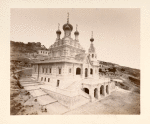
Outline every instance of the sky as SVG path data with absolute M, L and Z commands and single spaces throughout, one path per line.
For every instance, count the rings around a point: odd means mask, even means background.
M 41 44 L 46 46 L 47 48 L 55 42 L 56 38 L 56 32 L 58 28 L 58 22 L 60 25 L 60 29 L 62 33 L 60 38 L 64 38 L 64 32 L 62 27 L 67 21 L 67 14 L 69 11 L 69 23 L 73 25 L 73 30 L 71 36 L 73 39 L 75 38 L 74 33 L 76 29 L 76 24 L 78 25 L 79 37 L 79 42 L 85 49 L 87 53 L 90 46 L 91 31 L 93 31 L 93 35 L 94 41 L 93 43 L 95 47 L 98 59 L 98 60 L 115 63 L 124 66 L 140 69 L 140 9 L 134 9 L 126 8 L 122 9 L 116 8 L 117 9 L 99 8 L 83 8 L 85 9 L 77 8 L 72 9 L 70 8 L 62 9 L 46 8 L 28 9 L 30 8 L 22 9 L 18 8 L 14 8 L 9 12 L 11 12 L 10 21 L 10 40 L 15 41 L 27 43 L 28 42 L 41 42 Z

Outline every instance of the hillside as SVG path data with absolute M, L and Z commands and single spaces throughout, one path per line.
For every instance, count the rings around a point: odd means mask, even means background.
M 22 42 L 20 42 L 10 41 L 10 60 L 13 61 L 18 61 L 20 65 L 21 67 L 21 65 L 23 66 L 28 65 L 28 67 L 30 63 L 37 60 L 38 59 L 43 59 L 43 57 L 38 55 L 38 50 L 47 50 L 47 48 L 39 42 L 35 43 L 36 42 L 29 42 L 26 44 Z
M 21 62 L 20 65 L 20 66 L 24 66 L 30 64 L 30 63 L 39 60 L 43 60 L 48 58 L 43 56 L 42 56 L 37 53 L 37 51 L 41 49 L 46 50 L 47 50 L 47 48 L 39 42 L 35 43 L 36 42 L 28 42 L 28 44 L 24 44 L 23 42 L 18 42 L 10 41 L 11 55 L 11 60 L 17 60 Z M 113 78 L 117 78 L 120 79 L 124 81 L 124 84 L 120 84 L 120 86 L 125 85 L 127 87 L 131 87 L 131 85 L 136 87 L 140 87 L 140 70 L 138 69 L 131 68 L 129 67 L 121 66 L 117 64 L 109 62 L 101 61 L 98 62 L 100 63 L 98 64 L 103 65 L 103 69 L 100 71 L 106 76 L 110 74 L 110 73 L 114 75 L 120 75 L 116 77 Z

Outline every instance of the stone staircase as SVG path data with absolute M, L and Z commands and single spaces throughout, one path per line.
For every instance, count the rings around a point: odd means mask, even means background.
M 74 82 L 66 88 L 64 89 L 72 90 L 77 89 L 81 89 L 81 82 L 83 79 L 79 80 Z

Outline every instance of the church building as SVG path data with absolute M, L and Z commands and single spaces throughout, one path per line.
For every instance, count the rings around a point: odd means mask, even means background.
M 76 31 L 74 32 L 75 38 L 72 38 L 71 33 L 72 35 L 73 27 L 69 21 L 69 16 L 68 14 L 67 23 L 63 25 L 64 36 L 61 39 L 61 32 L 58 24 L 58 30 L 56 31 L 57 37 L 55 42 L 49 48 L 48 56 L 49 58 L 48 60 L 40 61 L 38 61 L 32 64 L 32 77 L 34 77 L 38 82 L 42 82 L 46 85 L 40 88 L 44 90 L 51 96 L 56 99 L 62 104 L 70 108 L 74 108 L 75 106 L 79 106 L 83 104 L 83 101 L 89 102 L 89 101 L 93 102 L 101 99 L 111 94 L 111 92 L 115 90 L 115 83 L 109 78 L 103 78 L 99 76 L 99 69 L 101 68 L 97 59 L 97 54 L 94 45 L 93 31 L 90 41 L 90 46 L 87 54 L 84 48 L 80 45 L 79 38 L 79 32 L 76 24 Z

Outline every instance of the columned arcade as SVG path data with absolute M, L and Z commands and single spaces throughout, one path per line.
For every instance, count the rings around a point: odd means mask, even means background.
M 115 82 L 110 81 L 108 82 L 102 82 L 104 83 L 100 82 L 91 84 L 93 83 L 83 83 L 82 85 L 82 89 L 85 93 L 89 95 L 90 97 L 91 102 L 98 101 L 96 100 L 100 100 L 111 94 L 111 92 L 115 90 L 115 87 L 113 87 L 114 83 Z M 84 79 L 87 80 L 89 79 Z

